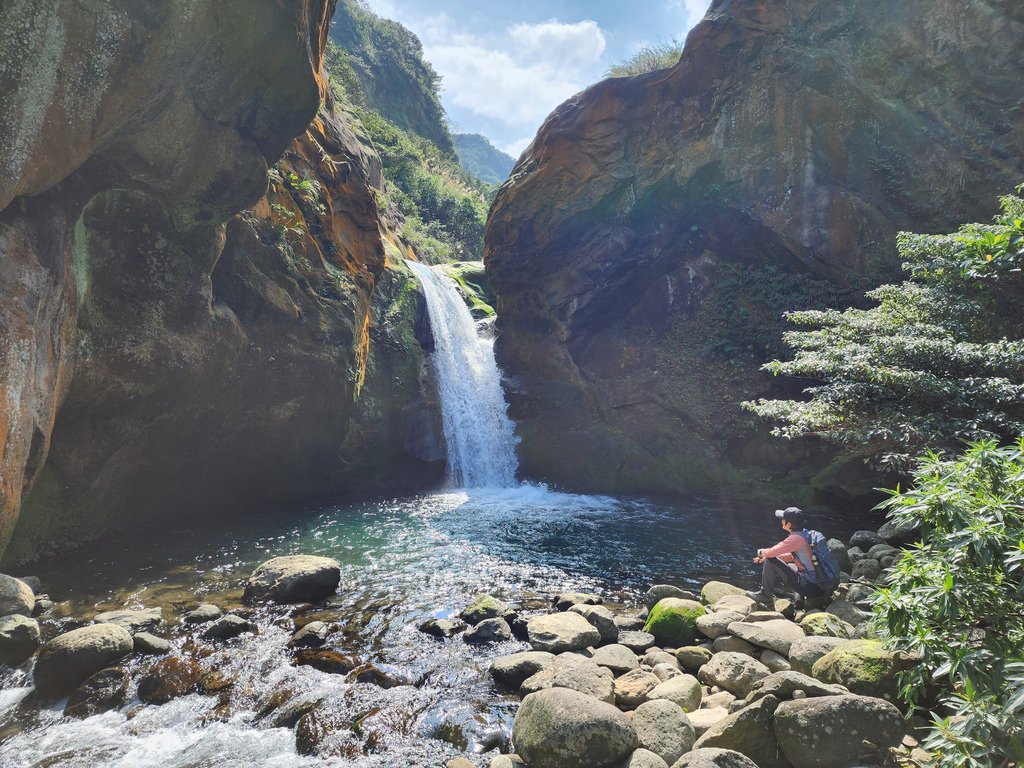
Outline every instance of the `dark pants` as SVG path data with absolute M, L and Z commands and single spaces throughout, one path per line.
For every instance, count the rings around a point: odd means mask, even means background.
M 766 595 L 773 595 L 776 588 L 783 586 L 791 592 L 795 591 L 800 595 L 806 597 L 813 597 L 822 596 L 825 592 L 815 585 L 799 583 L 797 572 L 780 559 L 776 558 L 768 558 L 763 562 L 762 583 L 762 593 Z

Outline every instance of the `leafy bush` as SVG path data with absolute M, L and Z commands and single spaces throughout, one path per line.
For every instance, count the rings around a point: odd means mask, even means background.
M 792 361 L 767 363 L 766 370 L 819 382 L 805 390 L 810 400 L 761 400 L 742 404 L 749 410 L 782 423 L 773 433 L 785 437 L 813 435 L 868 451 L 879 465 L 901 471 L 911 468 L 912 457 L 927 449 L 946 454 L 960 450 L 964 442 L 988 438 L 1011 439 L 1024 432 L 1024 303 L 1019 298 L 1024 295 L 1024 201 L 1012 195 L 1002 200 L 1003 213 L 991 225 L 970 224 L 949 235 L 900 234 L 897 244 L 911 278 L 900 285 L 884 285 L 866 294 L 879 305 L 869 309 L 788 312 L 786 316 L 791 323 L 810 329 L 785 333 L 784 339 L 797 353 Z
M 924 747 L 935 752 L 938 768 L 993 767 L 1024 760 L 1024 441 L 1023 437 L 1011 446 L 999 447 L 992 441 L 980 441 L 955 460 L 944 460 L 932 453 L 916 468 L 914 490 L 894 493 L 884 504 L 894 521 L 923 528 L 922 542 L 904 553 L 875 599 L 874 612 L 889 638 L 889 646 L 919 654 L 923 663 L 904 675 L 903 697 L 918 702 L 935 685 L 941 685 L 940 708 Z
M 661 43 L 645 46 L 632 56 L 625 60 L 609 67 L 604 74 L 605 78 L 620 77 L 630 77 L 674 66 L 680 60 L 683 50 L 683 42 L 673 40 L 668 43 Z

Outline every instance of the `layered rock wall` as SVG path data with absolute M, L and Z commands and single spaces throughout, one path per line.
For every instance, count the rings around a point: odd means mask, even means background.
M 606 80 L 566 102 L 550 116 L 498 195 L 488 223 L 486 267 L 499 303 L 499 362 L 510 377 L 512 411 L 521 431 L 523 470 L 529 475 L 576 488 L 609 491 L 706 491 L 790 479 L 801 494 L 809 475 L 823 469 L 816 485 L 841 494 L 841 472 L 829 472 L 821 446 L 772 442 L 736 404 L 786 387 L 756 369 L 778 353 L 784 310 L 850 304 L 862 290 L 898 273 L 894 239 L 898 230 L 944 230 L 994 214 L 996 195 L 1010 191 L 1024 176 L 1024 10 L 1011 0 L 872 2 L 715 0 L 705 19 L 691 32 L 678 66 L 635 78 Z
M 392 299 L 376 290 L 379 283 L 415 285 L 387 255 L 387 227 L 375 200 L 381 181 L 379 160 L 344 111 L 326 102 L 320 67 L 333 0 L 145 4 L 105 0 L 88 15 L 72 3 L 12 2 L 0 9 L 0 250 L 0 550 L 18 528 L 8 562 L 94 536 L 132 519 L 170 520 L 286 503 L 333 493 L 364 477 L 349 425 L 372 371 L 403 364 L 403 384 L 395 390 L 395 410 L 414 411 L 420 350 L 408 344 L 415 313 L 414 301 L 398 329 L 372 328 L 376 303 Z M 403 442 L 362 423 L 362 438 L 397 463 L 409 460 L 409 479 L 441 465 L 412 457 Z M 372 355 L 370 337 L 391 334 L 400 340 Z M 412 451 L 429 459 L 430 445 Z

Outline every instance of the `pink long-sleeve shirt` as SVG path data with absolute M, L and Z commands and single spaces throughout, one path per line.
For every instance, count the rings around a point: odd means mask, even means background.
M 812 553 L 803 536 L 795 532 L 790 534 L 787 538 L 770 548 L 761 550 L 761 555 L 766 558 L 776 557 L 788 563 L 792 563 L 796 565 L 797 570 L 804 570 L 803 564 L 796 558 L 794 558 L 792 553 L 802 550 L 806 553 L 809 562 L 813 562 Z

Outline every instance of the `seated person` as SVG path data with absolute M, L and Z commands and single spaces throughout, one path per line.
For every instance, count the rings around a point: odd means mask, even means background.
M 816 584 L 814 557 L 805 535 L 805 516 L 798 507 L 790 507 L 784 510 L 776 510 L 775 515 L 782 527 L 789 535 L 773 547 L 758 550 L 752 562 L 763 565 L 761 590 L 746 593 L 756 602 L 767 607 L 772 607 L 776 588 L 783 587 L 790 592 L 796 592 L 801 598 L 822 596 L 826 593 Z

